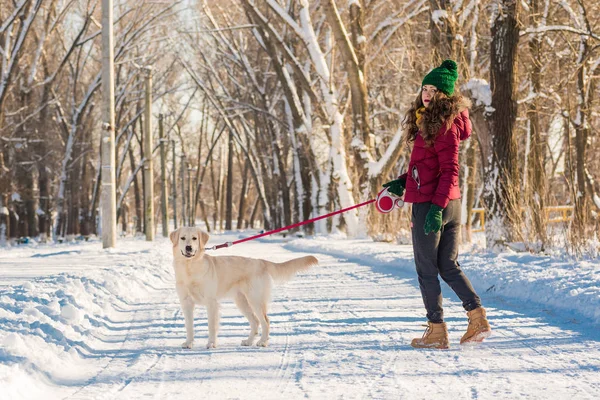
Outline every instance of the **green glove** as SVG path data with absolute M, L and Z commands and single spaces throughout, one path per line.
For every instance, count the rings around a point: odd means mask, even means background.
M 440 231 L 442 226 L 442 214 L 443 208 L 435 204 L 431 204 L 430 208 L 426 216 L 424 227 L 424 231 L 426 235 Z
M 403 179 L 399 178 L 383 184 L 383 188 L 388 188 L 388 191 L 392 194 L 397 195 L 395 196 L 401 197 L 404 193 L 406 182 L 405 178 Z

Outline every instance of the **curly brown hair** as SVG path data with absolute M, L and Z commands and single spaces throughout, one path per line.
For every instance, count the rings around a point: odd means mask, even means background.
M 448 129 L 457 115 L 465 109 L 471 107 L 471 101 L 467 98 L 456 92 L 452 96 L 448 96 L 440 91 L 437 92 L 432 99 L 430 106 L 425 109 L 419 126 L 416 121 L 416 110 L 424 106 L 420 89 L 417 97 L 412 103 L 403 120 L 402 124 L 404 131 L 404 140 L 407 145 L 411 145 L 416 139 L 416 135 L 420 133 L 425 141 L 427 146 L 432 146 L 444 122 Z

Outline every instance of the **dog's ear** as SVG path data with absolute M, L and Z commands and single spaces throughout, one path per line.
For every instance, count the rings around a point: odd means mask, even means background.
M 203 246 L 208 242 L 210 235 L 207 233 L 199 229 L 198 228 L 198 233 L 201 238 L 202 242 L 202 246 Z
M 169 236 L 171 241 L 174 246 L 177 244 L 179 237 L 179 229 L 175 230 L 176 231 L 171 232 Z

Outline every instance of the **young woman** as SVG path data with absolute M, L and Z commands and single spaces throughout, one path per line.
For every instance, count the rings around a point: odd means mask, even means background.
M 423 337 L 412 340 L 411 345 L 416 348 L 448 348 L 448 333 L 446 324 L 443 319 L 442 297 L 438 274 L 451 287 L 461 300 L 469 319 L 467 331 L 461 339 L 461 343 L 482 341 L 492 333 L 479 297 L 457 262 L 461 217 L 460 191 L 458 182 L 459 168 L 459 143 L 471 135 L 471 126 L 468 113 L 470 101 L 459 94 L 454 94 L 454 88 L 458 75 L 456 62 L 447 59 L 439 67 L 434 69 L 423 78 L 421 91 L 407 113 L 403 122 L 406 143 L 413 146 L 408 171 L 394 180 L 383 185 L 392 193 L 398 196 L 405 194 L 404 201 L 413 203 L 411 224 L 414 256 L 421 293 L 427 313 L 428 325 Z

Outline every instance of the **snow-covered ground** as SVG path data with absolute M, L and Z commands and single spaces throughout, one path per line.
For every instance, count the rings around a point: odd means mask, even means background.
M 415 277 L 411 246 L 327 237 L 296 239 L 273 237 L 214 252 L 283 261 L 299 255 L 314 254 L 321 265 L 274 289 L 270 313 L 272 332 L 269 348 L 248 348 L 239 346 L 247 334 L 247 322 L 230 301 L 223 303 L 219 348 L 209 351 L 200 346 L 207 339 L 205 310 L 196 311 L 197 348 L 186 350 L 179 348 L 184 339 L 183 321 L 174 289 L 170 242 L 162 238 L 151 244 L 139 239 L 120 240 L 116 249 L 102 250 L 99 242 L 14 247 L 0 250 L 0 399 L 135 399 L 139 398 L 268 399 L 294 398 L 403 399 L 515 399 L 600 399 L 600 260 L 574 261 L 513 253 L 494 255 L 472 249 L 460 255 L 460 261 L 486 305 L 494 335 L 481 345 L 461 347 L 458 343 L 467 321 L 457 298 L 445 287 L 445 311 L 450 330 L 451 350 L 413 350 L 409 341 L 423 333 L 424 311 Z M 213 236 L 209 245 L 236 239 L 237 235 Z

